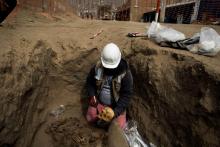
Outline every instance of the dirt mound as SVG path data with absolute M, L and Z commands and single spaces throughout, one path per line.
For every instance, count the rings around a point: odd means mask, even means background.
M 145 139 L 153 140 L 158 146 L 162 145 L 167 146 L 219 146 L 220 142 L 219 137 L 220 121 L 219 117 L 220 111 L 219 106 L 220 104 L 219 99 L 220 95 L 218 91 L 220 88 L 220 71 L 214 72 L 209 66 L 205 66 L 203 62 L 191 57 L 172 52 L 147 48 L 145 47 L 141 49 L 139 45 L 133 48 L 135 53 L 130 57 L 129 56 L 132 72 L 135 80 L 135 89 L 136 95 L 129 110 L 130 115 L 139 122 L 139 128 Z
M 45 130 L 50 130 L 47 132 L 52 135 L 52 139 L 56 138 L 56 143 L 63 143 L 68 146 L 69 144 L 67 135 L 74 136 L 74 134 L 76 138 L 71 138 L 71 142 L 75 139 L 75 142 L 70 145 L 84 144 L 88 146 L 89 143 L 97 144 L 97 138 L 102 138 L 95 132 L 104 132 L 92 129 L 87 123 L 81 111 L 85 109 L 81 105 L 81 99 L 86 97 L 86 93 L 84 87 L 84 82 L 88 72 L 87 68 L 91 67 L 94 61 L 97 49 L 92 49 L 85 51 L 81 50 L 76 53 L 74 52 L 67 54 L 65 59 L 59 63 L 55 60 L 57 57 L 57 53 L 53 51 L 50 44 L 44 41 L 40 40 L 33 45 L 35 46 L 27 45 L 29 47 L 34 49 L 30 51 L 30 54 L 20 53 L 15 50 L 10 51 L 4 54 L 0 61 L 1 85 L 0 93 L 1 92 L 0 102 L 1 108 L 1 118 L 0 122 L 1 126 L 0 141 L 0 145 L 17 146 L 42 146 L 40 145 L 52 146 L 54 141 L 50 141 L 50 137 L 45 135 Z M 66 109 L 65 113 L 62 116 L 63 120 L 57 121 L 49 114 L 61 104 L 65 105 Z M 67 137 L 67 142 L 62 142 L 62 136 L 59 140 L 57 137 L 61 133 Z M 81 141 L 80 142 L 81 136 L 85 135 L 85 140 Z M 59 131 L 64 129 L 68 131 L 63 132 Z M 46 126 L 50 125 L 49 129 Z M 70 117 L 75 116 L 74 119 Z M 45 138 L 41 139 L 43 135 Z
M 1 127 L 0 140 L 1 144 L 7 144 L 14 145 L 16 142 L 19 136 L 24 135 L 28 139 L 21 143 L 24 144 L 29 144 L 32 137 L 39 127 L 43 121 L 45 114 L 41 113 L 41 114 L 37 113 L 43 110 L 46 102 L 42 99 L 47 93 L 47 89 L 44 87 L 47 80 L 46 76 L 49 67 L 53 52 L 43 41 L 37 42 L 29 56 L 25 55 L 21 55 L 16 52 L 16 50 L 13 50 L 3 55 L 3 58 L 1 58 L 0 68 L 1 78 L 0 83 L 1 87 L 0 90 L 1 94 L 0 99 L 1 114 L 0 115 L 1 119 L 0 121 Z M 27 136 L 23 134 L 29 134 Z M 34 120 L 37 118 L 37 121 Z M 31 131 L 29 130 L 31 127 Z

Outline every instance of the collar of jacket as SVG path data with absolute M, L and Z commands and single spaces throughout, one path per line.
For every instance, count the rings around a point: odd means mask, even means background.
M 116 73 L 120 73 L 118 74 L 113 75 L 112 84 L 112 88 L 113 96 L 116 102 L 117 102 L 119 98 L 119 94 L 121 86 L 121 82 L 125 75 L 127 71 L 127 62 L 125 60 L 120 62 L 119 66 L 122 66 L 116 70 Z M 104 68 L 101 63 L 100 61 L 98 62 L 97 63 L 95 69 L 95 77 L 96 81 L 97 93 L 99 95 L 102 88 L 103 88 L 105 80 Z M 125 63 L 125 65 L 122 65 L 123 64 Z M 124 66 L 124 68 L 122 67 Z

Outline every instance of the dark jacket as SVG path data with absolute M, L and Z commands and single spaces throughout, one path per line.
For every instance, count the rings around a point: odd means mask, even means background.
M 114 77 L 115 77 L 121 74 L 126 71 L 126 73 L 122 80 L 121 81 L 121 87 L 119 93 L 119 97 L 118 101 L 113 103 L 112 107 L 114 111 L 116 117 L 120 115 L 121 113 L 125 111 L 128 106 L 133 93 L 133 80 L 132 75 L 127 63 L 124 59 L 121 59 L 121 60 L 117 68 L 109 70 L 105 68 L 104 69 L 104 74 L 106 75 L 110 75 Z M 90 72 L 87 78 L 87 85 L 88 93 L 89 97 L 94 96 L 96 96 L 98 99 L 97 92 L 96 82 L 95 75 L 95 67 L 97 66 L 94 66 L 90 71 Z

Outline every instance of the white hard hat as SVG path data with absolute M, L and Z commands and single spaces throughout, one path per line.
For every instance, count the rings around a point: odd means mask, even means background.
M 109 68 L 111 69 L 115 68 L 119 65 L 121 58 L 121 53 L 119 48 L 116 44 L 112 43 L 110 43 L 106 45 L 103 49 L 101 55 L 101 60 L 102 64 L 105 68 Z

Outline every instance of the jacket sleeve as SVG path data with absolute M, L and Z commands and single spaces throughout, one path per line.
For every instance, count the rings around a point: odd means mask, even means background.
M 116 117 L 120 115 L 121 113 L 125 111 L 128 106 L 130 102 L 130 100 L 133 94 L 133 78 L 130 70 L 128 70 L 124 78 L 122 79 L 121 83 L 121 87 L 119 97 L 120 95 L 118 102 L 116 103 L 116 107 L 114 108 L 114 112 Z
M 94 77 L 95 75 L 95 65 L 90 71 L 87 77 L 86 83 L 87 91 L 88 91 L 88 95 L 89 97 L 96 96 L 96 81 Z

